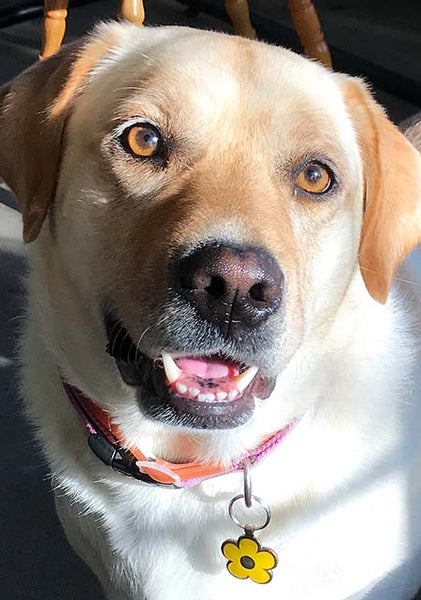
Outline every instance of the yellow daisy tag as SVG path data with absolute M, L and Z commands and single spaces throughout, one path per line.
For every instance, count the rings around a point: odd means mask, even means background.
M 244 529 L 244 535 L 240 536 L 237 541 L 230 539 L 225 541 L 222 545 L 221 549 L 224 556 L 228 561 L 227 568 L 230 574 L 239 579 L 250 579 L 256 583 L 264 584 L 270 582 L 272 578 L 272 570 L 278 565 L 278 558 L 276 554 L 272 549 L 261 547 L 260 543 L 254 536 L 252 527 L 246 526 Z

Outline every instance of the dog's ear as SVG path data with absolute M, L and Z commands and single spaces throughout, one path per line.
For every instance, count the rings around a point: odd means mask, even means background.
M 366 287 L 373 298 L 382 303 L 386 302 L 392 283 L 395 272 L 404 258 L 421 240 L 421 155 L 392 122 L 387 117 L 381 106 L 374 100 L 365 84 L 360 80 L 341 76 L 345 102 L 356 132 L 361 153 L 364 172 L 365 199 L 363 223 L 359 253 L 359 264 Z
M 404 133 L 406 138 L 421 152 L 421 113 L 418 113 L 410 117 L 400 124 L 400 130 Z
M 0 176 L 13 192 L 22 211 L 24 242 L 30 242 L 36 238 L 39 233 L 50 204 L 54 197 L 62 151 L 64 126 L 75 99 L 95 65 L 110 50 L 110 41 L 99 35 L 83 41 L 64 46 L 57 54 L 32 66 L 11 82 L 0 89 Z

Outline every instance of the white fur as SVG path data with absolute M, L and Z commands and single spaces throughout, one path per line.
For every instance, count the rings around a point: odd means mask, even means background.
M 105 342 L 94 302 L 101 282 L 92 281 L 91 260 L 95 255 L 95 241 L 90 234 L 94 230 L 82 204 L 76 211 L 76 190 L 93 190 L 98 183 L 90 172 L 72 176 L 72 142 L 58 190 L 63 200 L 63 217 L 57 216 L 58 245 L 53 261 L 71 276 L 51 285 L 44 248 L 51 235 L 46 225 L 32 248 L 28 314 L 23 343 L 23 390 L 54 476 L 57 509 L 71 544 L 98 576 L 109 600 L 210 600 L 234 598 L 273 600 L 411 600 L 421 582 L 421 440 L 418 429 L 421 407 L 414 383 L 415 346 L 409 319 L 396 292 L 384 307 L 372 300 L 365 288 L 354 258 L 361 221 L 361 180 L 355 177 L 355 213 L 343 216 L 325 235 L 323 252 L 315 256 L 312 274 L 320 282 L 307 306 L 305 338 L 286 367 L 279 374 L 275 391 L 267 402 L 258 401 L 254 418 L 245 427 L 223 432 L 191 432 L 190 441 L 197 446 L 197 458 L 214 456 L 226 462 L 254 445 L 257 440 L 299 416 L 301 422 L 277 449 L 253 469 L 253 490 L 271 507 L 273 521 L 259 536 L 263 544 L 276 549 L 280 561 L 270 585 L 262 586 L 229 577 L 219 548 L 224 540 L 241 534 L 227 514 L 228 501 L 242 490 L 242 474 L 223 475 L 190 489 L 171 490 L 148 486 L 114 473 L 99 462 L 86 445 L 86 431 L 64 393 L 58 371 L 111 409 L 129 438 L 148 451 L 169 454 L 187 435 L 158 423 L 145 422 L 140 415 L 131 390 L 123 384 L 104 349 Z M 317 92 L 318 101 L 330 114 L 354 173 L 361 173 L 355 139 L 335 84 L 328 98 Z M 117 88 L 115 63 L 135 60 L 133 42 L 92 74 L 92 81 L 98 80 L 98 90 L 83 95 L 72 128 L 83 127 L 82 113 L 112 82 Z M 319 67 L 296 57 L 286 59 L 285 79 L 294 81 L 302 93 L 303 77 L 332 77 Z M 235 103 L 235 82 L 221 90 Z M 245 223 L 225 224 L 227 230 L 246 231 Z M 313 320 L 315 310 L 331 315 L 320 323 Z M 88 290 L 85 297 L 75 293 L 74 280 L 79 290 Z M 197 110 L 206 112 L 210 107 L 204 100 Z M 118 77 L 125 80 L 130 69 L 122 69 Z M 330 302 L 339 297 L 334 312 Z

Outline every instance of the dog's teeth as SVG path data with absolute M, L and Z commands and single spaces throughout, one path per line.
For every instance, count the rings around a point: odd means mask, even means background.
M 252 366 L 245 371 L 241 374 L 234 378 L 236 382 L 238 391 L 242 393 L 252 381 L 256 375 L 258 371 L 258 367 Z
M 163 352 L 162 355 L 163 364 L 167 380 L 171 384 L 175 383 L 180 377 L 183 372 L 179 369 L 171 355 L 167 353 Z
M 205 393 L 200 393 L 198 396 L 198 400 L 203 402 L 207 400 L 207 394 Z
M 227 397 L 227 393 L 225 392 L 217 392 L 216 396 L 218 401 L 222 401 L 226 399 Z
M 194 398 L 198 396 L 200 392 L 200 390 L 196 388 L 189 388 L 189 394 Z
M 238 396 L 239 392 L 237 390 L 233 390 L 228 393 L 228 398 L 229 400 L 233 400 Z
M 187 390 L 188 389 L 187 386 L 181 383 L 177 382 L 176 385 L 176 389 L 179 393 L 184 394 Z
M 216 398 L 214 393 L 207 393 L 206 396 L 206 400 L 210 402 L 214 402 Z

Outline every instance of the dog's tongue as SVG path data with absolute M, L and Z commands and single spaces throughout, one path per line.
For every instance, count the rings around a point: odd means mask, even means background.
M 234 377 L 239 374 L 239 370 L 238 366 L 232 363 L 202 358 L 179 358 L 175 361 L 178 367 L 186 373 L 190 373 L 198 377 L 205 379 L 217 379 L 229 377 Z
M 162 363 L 168 387 L 178 396 L 201 402 L 217 402 L 226 403 L 242 396 L 257 374 L 258 366 L 250 366 L 240 374 L 240 366 L 233 362 L 219 360 L 215 358 L 197 357 L 174 358 L 168 353 L 162 352 Z

